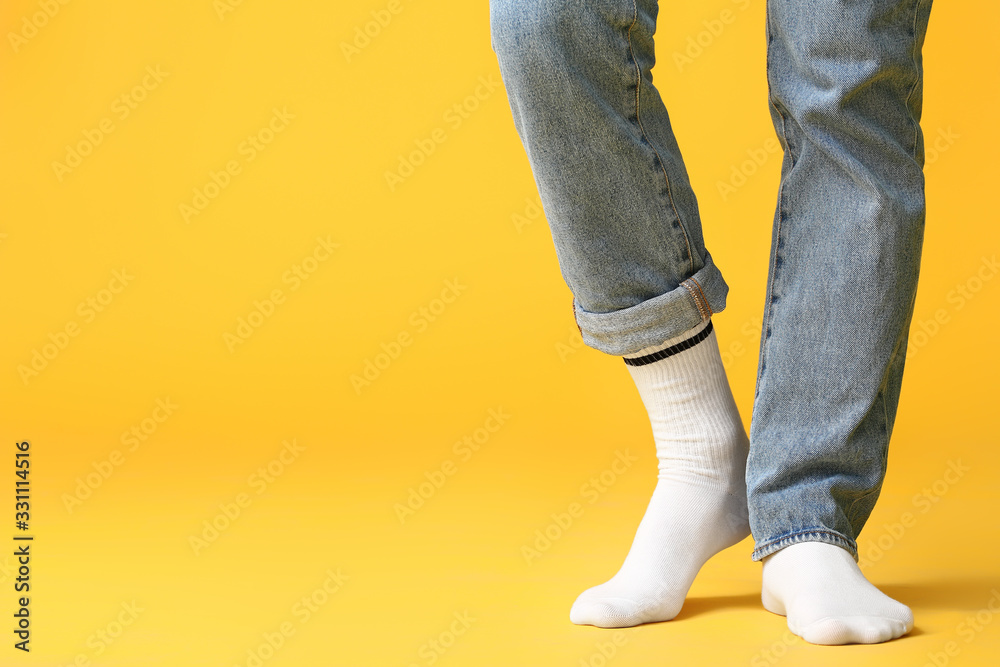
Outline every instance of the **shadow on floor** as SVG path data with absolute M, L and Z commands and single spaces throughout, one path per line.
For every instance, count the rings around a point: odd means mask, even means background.
M 752 594 L 703 597 L 688 597 L 675 620 L 681 620 L 695 617 L 708 612 L 727 609 L 758 609 L 764 613 L 759 593 Z
M 915 609 L 933 608 L 974 613 L 991 605 L 995 608 L 1000 604 L 1000 578 L 944 579 L 912 583 L 878 585 L 879 589 L 887 595 Z M 713 611 L 729 609 L 756 609 L 764 611 L 759 594 L 700 597 L 688 597 L 676 620 L 688 619 Z M 913 637 L 923 634 L 915 627 L 909 636 Z
M 943 578 L 939 580 L 911 583 L 879 585 L 880 589 L 887 595 L 911 607 L 924 608 L 947 609 L 961 611 L 976 612 L 991 605 L 995 608 L 1000 604 L 1000 579 L 992 578 L 947 579 Z

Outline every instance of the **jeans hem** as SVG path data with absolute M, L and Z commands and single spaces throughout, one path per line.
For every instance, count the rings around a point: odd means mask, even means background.
M 595 313 L 583 310 L 574 299 L 573 308 L 574 316 L 585 345 L 606 353 L 619 356 L 630 354 L 673 338 L 697 326 L 725 308 L 728 286 L 707 251 L 704 266 L 672 290 L 630 307 L 607 313 Z
M 751 556 L 752 561 L 758 561 L 788 546 L 799 543 L 810 541 L 817 541 L 841 547 L 848 551 L 857 563 L 859 558 L 855 541 L 841 534 L 827 529 L 823 528 L 797 531 L 757 545 Z

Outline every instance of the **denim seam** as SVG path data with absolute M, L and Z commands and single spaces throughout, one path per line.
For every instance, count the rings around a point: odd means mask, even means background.
M 881 398 L 884 422 L 885 438 L 885 446 L 882 452 L 882 477 L 877 488 L 880 490 L 884 484 L 885 478 L 888 472 L 888 450 L 891 439 L 891 431 L 886 402 L 886 392 L 888 389 L 888 378 L 889 374 L 887 373 L 885 384 L 878 394 Z
M 854 507 L 859 503 L 869 498 L 870 496 L 879 494 L 882 485 L 881 482 L 878 486 L 870 490 L 854 500 L 851 504 L 846 513 L 849 524 L 850 523 L 853 531 L 854 520 L 853 522 Z
M 883 448 L 882 463 L 883 471 L 887 471 L 888 450 L 888 446 L 890 438 L 889 421 L 886 407 L 885 392 L 887 388 L 890 371 L 887 370 L 883 378 L 877 393 L 880 400 L 883 413 L 884 423 L 884 434 L 886 446 Z M 879 493 L 884 482 L 884 476 L 883 480 L 872 490 L 853 501 L 847 511 L 847 518 L 853 529 L 854 525 L 853 515 L 855 506 L 860 502 L 868 498 L 873 494 Z M 903 335 L 899 337 L 890 356 L 886 369 L 891 369 L 893 363 L 899 353 L 901 342 L 906 339 Z
M 878 389 L 878 395 L 882 396 L 883 406 L 883 412 L 885 420 L 886 432 L 886 438 L 888 442 L 890 437 L 888 416 L 885 406 L 885 400 L 884 393 L 887 389 L 892 367 L 900 353 L 901 348 L 907 341 L 907 334 L 909 327 L 907 322 L 907 326 L 901 331 L 888 360 L 885 373 Z M 912 314 L 915 303 L 916 293 L 914 292 L 909 305 L 910 318 L 912 321 Z
M 911 54 L 911 61 L 914 65 L 915 81 L 906 98 L 904 105 L 908 113 L 910 112 L 910 100 L 919 85 L 921 76 L 920 71 L 920 67 L 917 62 L 916 53 L 918 46 L 916 38 L 917 30 L 917 22 L 919 11 L 920 0 L 914 0 L 913 9 L 913 14 L 912 33 L 914 37 L 913 44 L 913 51 Z M 913 153 L 912 157 L 916 159 L 917 155 L 919 128 L 919 124 L 910 113 L 911 120 L 914 120 L 913 149 Z
M 839 533 L 826 529 L 802 530 L 782 535 L 755 548 L 751 556 L 752 560 L 759 560 L 787 546 L 807 541 L 801 538 L 808 535 L 827 536 L 833 539 L 833 541 L 846 547 L 857 562 L 858 558 L 856 542 Z
M 777 210 L 774 234 L 774 255 L 771 259 L 771 279 L 767 285 L 760 355 L 757 376 L 755 384 L 755 403 L 759 389 L 766 361 L 767 343 L 767 333 L 770 329 L 773 292 L 773 285 L 777 278 L 777 259 L 779 252 L 783 208 L 782 204 L 784 192 L 784 179 L 780 181 L 777 199 Z M 768 77 L 769 102 L 781 120 L 781 136 L 784 140 L 787 157 L 790 163 L 789 171 L 794 167 L 795 161 L 787 135 L 785 117 L 771 92 L 770 75 Z M 769 17 L 765 22 L 768 41 L 766 56 L 766 67 L 769 75 L 771 68 L 771 44 Z M 769 2 L 766 7 L 767 12 L 769 8 Z
M 887 386 L 890 374 L 889 370 L 899 354 L 901 345 L 903 344 L 907 337 L 901 331 L 888 360 L 886 367 L 887 369 L 878 388 L 879 393 L 883 392 Z M 910 304 L 911 312 L 915 302 L 915 293 L 913 298 L 911 298 Z
M 693 276 L 689 280 L 694 283 L 698 290 L 698 292 L 705 306 L 707 313 L 706 318 L 710 317 L 713 313 L 710 302 L 705 295 L 701 286 L 699 282 Z
M 702 322 L 706 319 L 705 311 L 699 298 L 690 285 L 688 280 L 686 280 L 680 284 L 687 290 L 699 312 Z
M 655 146 L 646 134 L 640 118 L 640 91 L 642 83 L 642 72 L 634 53 L 631 37 L 631 32 L 637 21 L 638 13 L 637 0 L 633 0 L 633 20 L 629 27 L 626 37 L 629 47 L 629 52 L 636 69 L 637 77 L 635 100 L 635 107 L 636 121 L 644 139 L 654 152 L 660 165 L 667 191 L 667 197 L 674 215 L 683 234 L 689 261 L 689 270 L 694 273 L 694 262 L 688 233 L 677 211 L 673 198 L 670 182 L 662 159 Z

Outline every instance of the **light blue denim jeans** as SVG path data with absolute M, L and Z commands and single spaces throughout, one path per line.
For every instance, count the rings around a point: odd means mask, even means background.
M 932 0 L 767 0 L 767 73 L 770 114 L 784 153 L 772 237 L 747 469 L 748 507 L 757 560 L 798 541 L 820 541 L 844 547 L 857 559 L 856 539 L 873 508 L 885 477 L 888 445 L 896 411 L 918 278 L 925 215 L 922 130 L 922 48 Z M 665 108 L 652 79 L 657 0 L 490 0 L 491 45 L 498 59 L 515 126 L 531 166 L 563 276 L 573 294 L 573 314 L 586 345 L 612 355 L 627 355 L 681 334 L 726 308 L 728 286 L 704 243 L 698 206 Z

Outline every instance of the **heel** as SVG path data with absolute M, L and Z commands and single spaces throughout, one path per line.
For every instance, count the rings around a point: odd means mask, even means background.
M 761 598 L 764 608 L 768 611 L 777 615 L 786 616 L 786 611 L 783 603 L 775 596 L 769 592 L 766 586 L 762 586 Z

